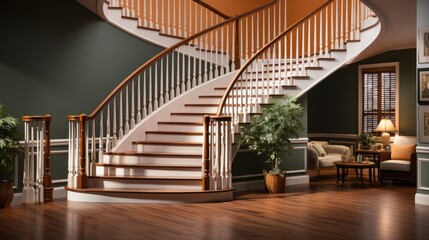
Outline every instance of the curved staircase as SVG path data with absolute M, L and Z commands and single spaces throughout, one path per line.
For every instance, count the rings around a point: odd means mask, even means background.
M 264 105 L 269 104 L 271 98 L 287 94 L 299 97 L 325 78 L 354 58 L 378 36 L 380 25 L 372 12 L 356 0 L 331 0 L 295 24 L 283 29 L 264 43 L 252 27 L 240 28 L 240 36 L 255 36 L 248 39 L 233 35 L 235 30 L 262 16 L 276 11 L 271 3 L 251 12 L 225 21 L 215 26 L 195 34 L 160 53 L 129 76 L 106 98 L 93 113 L 69 116 L 70 128 L 70 139 L 68 200 L 88 202 L 133 202 L 140 203 L 161 202 L 165 203 L 225 201 L 233 200 L 232 175 L 231 165 L 236 147 L 234 134 L 238 132 L 240 123 L 248 122 L 251 114 L 257 114 Z M 228 61 L 207 61 L 202 53 L 194 53 L 188 46 L 200 49 L 207 45 L 213 51 L 221 53 Z M 233 49 L 234 43 L 241 43 L 238 52 Z M 207 44 L 203 43 L 206 39 L 221 39 Z M 336 26 L 337 31 L 329 30 L 328 26 Z M 344 18 L 344 26 L 340 24 L 339 18 Z M 352 11 L 343 13 L 340 9 Z M 314 35 L 310 29 L 316 29 Z

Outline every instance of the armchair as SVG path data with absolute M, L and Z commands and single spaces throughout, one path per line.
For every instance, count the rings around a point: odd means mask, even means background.
M 342 145 L 331 145 L 326 141 L 312 141 L 307 143 L 307 149 L 308 167 L 316 168 L 318 176 L 320 172 L 320 168 L 334 167 L 333 162 L 338 161 L 342 161 L 341 156 L 344 155 L 350 156 L 351 151 L 349 147 Z
M 416 181 L 417 166 L 416 155 L 416 142 L 415 137 L 399 137 L 395 141 L 391 146 L 391 150 L 389 158 L 380 160 L 379 179 L 381 183 L 385 180 L 392 180 L 409 181 L 415 183 Z

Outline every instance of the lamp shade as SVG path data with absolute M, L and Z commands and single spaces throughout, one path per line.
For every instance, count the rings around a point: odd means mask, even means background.
M 381 119 L 380 122 L 375 130 L 375 131 L 382 132 L 395 132 L 396 130 L 396 129 L 393 124 L 391 120 L 392 119 Z

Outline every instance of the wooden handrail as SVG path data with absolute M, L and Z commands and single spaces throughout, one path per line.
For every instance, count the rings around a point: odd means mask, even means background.
M 227 99 L 235 84 L 243 73 L 245 71 L 246 71 L 248 66 L 263 53 L 280 39 L 297 26 L 306 20 L 311 16 L 313 16 L 313 15 L 321 10 L 334 0 L 328 0 L 318 8 L 305 16 L 295 23 L 289 27 L 276 37 L 269 42 L 263 47 L 256 52 L 240 69 L 231 82 L 222 98 L 217 111 L 216 116 L 221 116 L 222 114 L 223 107 L 224 107 Z
M 95 118 L 95 117 L 112 98 L 127 84 L 136 76 L 145 69 L 160 59 L 164 57 L 175 50 L 179 47 L 184 45 L 193 40 L 209 32 L 231 23 L 254 13 L 271 6 L 278 2 L 278 0 L 274 0 L 269 3 L 248 12 L 238 16 L 231 18 L 226 21 L 197 33 L 177 43 L 161 52 L 142 65 L 138 68 L 121 82 L 97 107 L 91 114 L 87 116 L 87 120 L 91 120 Z
M 224 19 L 229 19 L 232 17 L 224 14 L 217 9 L 210 5 L 200 0 L 192 0 L 195 2 L 208 9 L 216 14 L 220 16 Z

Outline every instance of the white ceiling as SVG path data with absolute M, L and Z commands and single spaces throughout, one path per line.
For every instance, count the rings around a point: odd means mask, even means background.
M 416 28 L 416 0 L 361 0 L 372 9 L 378 16 L 382 25 L 382 30 L 379 36 L 359 57 L 356 61 L 384 52 L 391 50 L 399 49 L 416 48 L 416 37 L 417 33 Z

